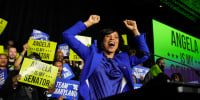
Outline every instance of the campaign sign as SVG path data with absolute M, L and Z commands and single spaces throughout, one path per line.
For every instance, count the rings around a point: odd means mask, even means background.
M 64 79 L 60 78 L 56 78 L 56 84 L 55 82 L 56 89 L 54 93 L 53 94 L 49 94 L 48 97 L 58 98 L 62 96 L 63 95 L 65 95 L 65 98 L 63 99 L 67 99 L 72 100 L 73 97 L 75 100 L 78 100 L 78 89 L 80 84 L 79 81 L 69 80 Z
M 61 49 L 61 51 L 63 54 L 63 56 L 69 56 L 70 49 L 68 45 L 66 43 L 58 45 L 58 49 Z
M 0 73 L 0 89 L 1 89 L 7 77 L 7 69 L 3 69 L 5 70 L 1 70 Z
M 74 77 L 75 76 L 72 70 L 68 64 L 67 63 L 63 65 L 62 77 L 65 79 L 70 79 Z
M 0 45 L 0 53 L 4 53 L 4 46 L 2 45 Z
M 18 81 L 20 82 L 36 86 L 44 88 L 47 88 L 53 84 L 54 84 L 57 76 L 58 68 L 52 65 L 44 63 L 44 62 L 39 61 L 27 58 L 24 58 L 24 60 L 22 64 L 21 69 L 19 73 L 21 75 L 21 79 Z
M 33 35 L 33 39 L 38 40 L 50 41 L 49 40 L 49 35 L 39 30 L 33 29 L 33 31 L 31 35 L 32 37 Z
M 5 20 L 1 18 L 0 19 L 0 36 L 2 34 L 5 28 L 6 27 L 8 22 Z
M 41 59 L 47 61 L 53 61 L 54 59 L 55 52 L 57 44 L 56 42 L 47 41 L 39 40 L 29 40 L 28 43 L 29 47 L 27 51 L 27 56 L 28 56 L 34 52 L 40 55 Z
M 124 41 L 124 45 L 128 45 L 127 36 L 126 34 L 123 34 L 121 35 Z
M 151 69 L 141 66 L 134 66 L 132 70 L 132 75 L 133 73 L 136 77 L 138 81 L 141 77 L 145 77 L 146 73 Z

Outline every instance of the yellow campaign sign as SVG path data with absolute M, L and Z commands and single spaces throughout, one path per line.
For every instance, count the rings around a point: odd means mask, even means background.
M 121 35 L 124 41 L 124 45 L 128 45 L 127 36 L 126 34 L 123 34 Z
M 52 65 L 44 63 L 44 62 L 39 61 L 27 58 L 24 58 L 24 60 L 22 64 L 21 69 L 19 73 L 21 75 L 21 79 L 18 81 L 20 82 L 36 86 L 44 88 L 47 88 L 53 84 L 55 84 L 55 81 L 57 76 L 58 68 Z
M 90 37 L 77 35 L 74 37 L 77 39 L 85 45 L 89 47 L 91 44 L 91 42 L 92 38 Z M 82 59 L 71 49 L 70 48 L 69 60 L 74 61 L 81 61 Z
M 1 35 L 7 25 L 8 22 L 5 20 L 1 18 L 0 19 L 0 35 Z
M 0 45 L 0 53 L 4 53 L 4 46 L 2 45 Z
M 47 41 L 39 40 L 29 40 L 28 43 L 29 47 L 27 51 L 27 56 L 28 56 L 34 52 L 40 55 L 41 59 L 47 61 L 53 61 L 54 59 L 55 52 L 57 44 L 56 42 Z
M 70 53 L 69 60 L 74 61 L 81 61 L 81 58 L 71 49 L 70 48 Z

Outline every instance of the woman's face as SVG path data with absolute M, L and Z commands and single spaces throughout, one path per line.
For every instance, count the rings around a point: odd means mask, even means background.
M 116 49 L 117 50 L 119 43 L 119 36 L 117 32 L 113 32 L 113 33 L 106 35 L 105 35 L 103 43 L 104 47 L 104 50 L 108 53 L 115 53 Z

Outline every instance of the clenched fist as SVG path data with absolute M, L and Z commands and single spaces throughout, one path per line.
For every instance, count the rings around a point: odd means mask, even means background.
M 100 19 L 100 16 L 98 15 L 90 15 L 90 16 L 87 21 L 86 21 L 83 23 L 87 26 L 85 27 L 89 27 L 95 24 L 99 23 Z
M 134 36 L 140 35 L 140 34 L 137 27 L 136 21 L 132 20 L 124 20 L 124 23 L 127 28 L 133 32 Z

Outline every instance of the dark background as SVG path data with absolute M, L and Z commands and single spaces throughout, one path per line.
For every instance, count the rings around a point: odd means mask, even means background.
M 100 23 L 86 30 L 86 31 L 80 34 L 90 36 L 94 39 L 98 39 L 98 34 L 94 34 L 100 29 L 105 26 L 116 26 L 120 31 L 120 32 L 124 33 L 128 35 L 129 43 L 131 45 L 132 41 L 127 30 L 123 24 L 123 20 L 128 19 L 136 20 L 138 25 L 139 31 L 147 33 L 147 42 L 151 52 L 153 52 L 153 40 L 152 19 L 155 19 L 175 28 L 198 38 L 200 38 L 199 33 L 200 35 L 200 27 L 199 20 L 196 22 L 194 22 L 189 19 L 166 6 L 160 7 L 161 3 L 157 0 L 104 0 L 97 1 L 93 0 L 53 0 L 55 1 L 47 0 L 0 0 L 0 17 L 8 21 L 7 26 L 4 31 L 0 37 L 0 45 L 4 45 L 6 41 L 10 40 L 14 40 L 17 45 L 18 51 L 20 53 L 22 49 L 22 45 L 26 43 L 33 30 L 33 29 L 37 29 L 49 34 L 51 41 L 55 41 L 59 44 L 64 43 L 62 36 L 62 32 L 74 24 L 79 20 L 84 21 L 92 14 L 97 14 L 101 16 L 101 20 Z

